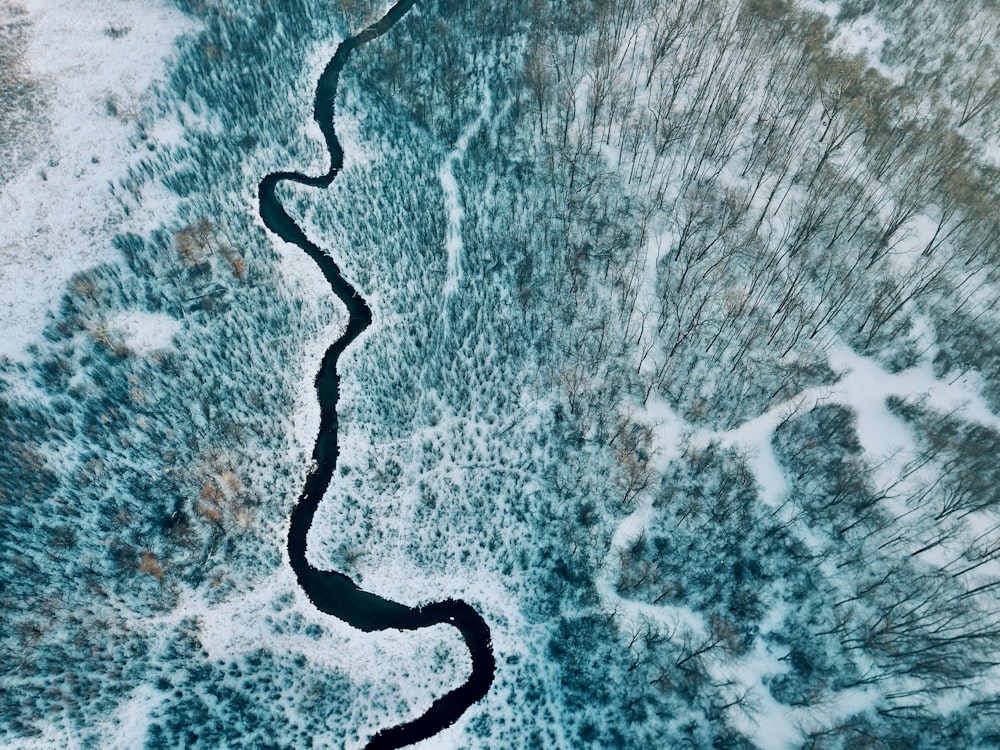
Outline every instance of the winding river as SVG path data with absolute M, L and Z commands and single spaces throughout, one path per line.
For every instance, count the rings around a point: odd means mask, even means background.
M 482 616 L 467 602 L 451 599 L 411 608 L 362 590 L 347 576 L 339 572 L 319 570 L 309 563 L 306 553 L 308 533 L 317 508 L 330 483 L 338 456 L 338 422 L 336 408 L 339 395 L 339 377 L 336 366 L 339 356 L 370 324 L 373 316 L 367 303 L 344 277 L 333 259 L 311 241 L 283 208 L 274 191 L 283 180 L 318 188 L 328 187 L 343 167 L 344 153 L 335 132 L 334 112 L 339 76 L 352 51 L 384 34 L 411 9 L 417 0 L 400 0 L 380 20 L 340 43 L 318 81 L 313 115 L 323 134 L 330 157 L 329 172 L 316 178 L 293 172 L 278 172 L 267 175 L 259 185 L 259 211 L 265 226 L 281 238 L 301 248 L 317 263 L 334 293 L 347 305 L 349 320 L 345 334 L 326 351 L 315 380 L 320 408 L 320 427 L 313 453 L 314 462 L 291 518 L 288 540 L 289 561 L 303 590 L 318 609 L 366 632 L 390 629 L 413 630 L 439 624 L 453 625 L 461 632 L 472 658 L 472 673 L 464 684 L 435 700 L 424 714 L 409 722 L 378 731 L 368 743 L 369 750 L 399 748 L 430 737 L 456 721 L 471 706 L 486 695 L 494 678 L 495 665 L 489 628 Z

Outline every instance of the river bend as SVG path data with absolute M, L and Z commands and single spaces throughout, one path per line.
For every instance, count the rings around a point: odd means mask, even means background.
M 431 737 L 457 720 L 468 708 L 486 695 L 494 678 L 495 664 L 489 627 L 481 615 L 468 603 L 453 598 L 412 608 L 360 589 L 346 574 L 318 569 L 309 563 L 306 553 L 308 533 L 317 508 L 330 483 L 338 457 L 338 422 L 336 408 L 340 391 L 337 362 L 342 352 L 371 324 L 373 314 L 364 299 L 343 275 L 333 259 L 310 240 L 285 210 L 276 196 L 277 184 L 287 181 L 318 188 L 328 188 L 343 167 L 344 153 L 335 131 L 334 112 L 339 76 L 353 51 L 384 34 L 411 9 L 417 0 L 400 0 L 378 21 L 341 42 L 318 80 L 313 115 L 323 134 L 331 163 L 325 175 L 312 177 L 288 170 L 267 175 L 259 184 L 259 212 L 266 227 L 282 239 L 299 247 L 316 262 L 333 291 L 346 305 L 350 316 L 345 334 L 327 349 L 314 382 L 320 406 L 320 426 L 313 452 L 313 465 L 291 517 L 288 539 L 289 561 L 305 594 L 318 609 L 366 632 L 390 629 L 413 630 L 440 624 L 452 625 L 461 632 L 472 659 L 472 673 L 464 684 L 436 699 L 425 713 L 412 721 L 376 732 L 366 747 L 372 750 L 386 750 L 403 747 Z

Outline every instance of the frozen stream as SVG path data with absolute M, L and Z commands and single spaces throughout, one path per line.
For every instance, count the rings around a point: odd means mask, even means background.
M 424 714 L 409 722 L 379 731 L 370 741 L 367 748 L 398 748 L 429 738 L 456 721 L 473 704 L 486 695 L 494 678 L 495 665 L 489 628 L 482 616 L 465 601 L 450 599 L 412 608 L 361 590 L 350 578 L 340 572 L 319 570 L 309 563 L 306 553 L 308 532 L 317 508 L 330 483 L 338 456 L 336 407 L 339 394 L 339 377 L 336 367 L 339 356 L 370 324 L 373 316 L 366 302 L 343 276 L 333 259 L 312 242 L 284 209 L 274 193 L 278 184 L 287 181 L 318 188 L 329 187 L 343 166 L 344 153 L 334 130 L 335 100 L 340 73 L 353 50 L 384 34 L 411 9 L 417 0 L 400 0 L 377 22 L 344 41 L 337 48 L 317 83 L 314 116 L 322 132 L 332 161 L 326 175 L 311 177 L 294 172 L 278 172 L 267 175 L 259 185 L 260 215 L 267 228 L 286 241 L 299 247 L 317 263 L 334 293 L 345 303 L 350 316 L 345 334 L 326 351 L 315 380 L 320 409 L 320 427 L 313 453 L 314 464 L 291 518 L 288 539 L 289 560 L 304 591 L 318 609 L 366 632 L 391 629 L 412 630 L 447 623 L 459 629 L 471 654 L 473 669 L 467 682 L 435 700 Z

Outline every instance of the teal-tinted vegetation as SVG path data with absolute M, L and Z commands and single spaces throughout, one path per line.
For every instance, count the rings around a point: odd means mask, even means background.
M 397 588 L 401 601 L 460 596 L 488 613 L 498 662 L 496 686 L 451 735 L 468 747 L 752 747 L 758 732 L 787 719 L 794 748 L 997 746 L 997 422 L 985 408 L 945 411 L 918 393 L 888 399 L 884 425 L 910 438 L 897 454 L 871 453 L 862 418 L 835 390 L 845 379 L 831 352 L 847 349 L 890 373 L 931 372 L 939 391 L 967 382 L 998 412 L 996 167 L 984 154 L 995 135 L 996 11 L 989 3 L 842 3 L 837 21 L 782 0 L 553 2 L 421 3 L 400 27 L 359 56 L 340 86 L 346 168 L 328 192 L 288 189 L 280 198 L 371 302 L 375 324 L 341 362 L 341 462 L 309 543 L 314 563 Z M 101 746 L 94 715 L 112 713 L 142 684 L 161 695 L 146 737 L 150 746 L 261 746 L 272 737 L 340 747 L 415 711 L 401 696 L 273 650 L 215 661 L 174 607 L 188 596 L 220 603 L 280 569 L 284 524 L 306 468 L 289 435 L 307 344 L 336 311 L 310 304 L 277 273 L 277 257 L 252 212 L 257 179 L 278 167 L 323 172 L 323 148 L 302 136 L 316 74 L 303 63 L 329 47 L 338 13 L 353 30 L 374 14 L 361 4 L 201 2 L 186 7 L 206 28 L 185 42 L 157 108 L 136 123 L 136 144 L 150 155 L 115 192 L 136 213 L 163 185 L 180 203 L 157 230 L 120 232 L 121 264 L 79 274 L 29 365 L 4 366 L 0 507 L 4 626 L 0 729 L 10 743 L 62 722 Z M 182 322 L 169 350 L 136 355 L 105 321 L 137 308 Z M 485 104 L 489 113 L 452 166 L 461 205 L 461 278 L 450 277 L 441 166 Z M 840 53 L 834 36 L 860 17 L 883 26 L 891 42 L 865 57 Z M 753 451 L 726 441 L 729 428 L 778 412 Z M 325 644 L 284 602 L 268 626 Z M 157 141 L 156 119 L 176 113 L 186 125 L 183 144 Z M 783 481 L 765 487 L 762 455 Z M 828 388 L 802 408 L 794 397 Z

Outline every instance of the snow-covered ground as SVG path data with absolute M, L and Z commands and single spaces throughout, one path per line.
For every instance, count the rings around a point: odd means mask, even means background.
M 0 191 L 0 354 L 20 359 L 26 346 L 39 335 L 73 273 L 115 257 L 110 241 L 124 220 L 122 210 L 108 190 L 109 184 L 125 175 L 129 165 L 140 158 L 148 146 L 137 138 L 135 120 L 143 111 L 151 85 L 164 75 L 167 61 L 179 36 L 194 29 L 194 25 L 166 0 L 24 0 L 29 25 L 26 63 L 31 75 L 42 82 L 46 94 L 47 140 L 34 160 Z
M 287 185 L 306 233 L 356 273 L 360 252 L 372 276 L 360 284 L 375 312 L 375 324 L 341 361 L 342 452 L 339 471 L 314 523 L 308 556 L 318 567 L 344 569 L 369 591 L 409 604 L 460 596 L 481 611 L 491 626 L 498 663 L 497 682 L 487 699 L 422 747 L 463 747 L 488 734 L 488 722 L 546 726 L 546 746 L 579 747 L 569 711 L 574 667 L 555 653 L 558 620 L 613 621 L 623 639 L 647 626 L 676 637 L 657 659 L 688 661 L 680 649 L 712 634 L 714 625 L 693 597 L 666 604 L 628 596 L 615 577 L 625 547 L 655 532 L 664 515 L 652 490 L 636 495 L 635 506 L 614 505 L 613 458 L 601 445 L 573 455 L 553 413 L 561 384 L 504 373 L 511 365 L 490 346 L 446 349 L 441 334 L 468 335 L 467 328 L 429 325 L 439 304 L 482 305 L 483 229 L 487 197 L 473 167 L 504 108 L 484 95 L 442 164 L 431 165 L 426 181 L 391 182 L 379 137 L 391 144 L 391 128 L 372 136 L 360 116 L 338 113 L 338 131 L 346 153 L 345 173 L 328 193 Z M 41 155 L 0 192 L 0 355 L 19 357 L 40 332 L 72 272 L 115 257 L 111 236 L 173 222 L 177 201 L 156 183 L 143 185 L 141 207 L 125 214 L 107 188 L 152 146 L 183 137 L 180 123 L 165 119 L 147 126 L 149 139 L 139 139 L 136 118 L 151 84 L 166 71 L 172 43 L 194 25 L 161 2 L 30 1 L 30 68 L 46 85 L 49 122 Z M 235 582 L 217 594 L 182 584 L 172 609 L 125 616 L 135 637 L 163 645 L 189 624 L 207 664 L 237 665 L 257 651 L 300 658 L 302 666 L 281 675 L 299 692 L 301 671 L 346 676 L 356 708 L 353 717 L 314 709 L 329 722 L 313 742 L 355 746 L 377 729 L 409 719 L 468 674 L 468 656 L 455 630 L 441 626 L 413 633 L 360 633 L 312 608 L 282 561 L 288 515 L 260 513 L 252 530 L 272 553 L 265 573 L 226 562 Z M 712 443 L 743 453 L 767 515 L 785 505 L 793 482 L 772 443 L 785 422 L 829 403 L 855 414 L 855 432 L 878 488 L 895 480 L 919 448 L 917 433 L 886 405 L 891 396 L 914 400 L 972 423 L 1000 429 L 975 370 L 949 381 L 930 366 L 936 339 L 918 317 L 920 363 L 895 372 L 839 342 L 823 347 L 825 361 L 840 377 L 801 387 L 795 396 L 712 430 L 651 387 L 644 408 L 607 399 L 652 433 L 653 479 Z M 247 499 L 290 507 L 306 469 L 319 418 L 313 379 L 323 354 L 344 328 L 344 312 L 313 263 L 298 249 L 273 240 L 288 295 L 299 304 L 284 310 L 273 330 L 305 339 L 293 355 L 234 382 L 253 396 L 247 380 L 294 381 L 293 397 L 263 413 L 263 434 L 285 433 L 288 455 L 245 449 Z M 819 704 L 800 707 L 771 692 L 772 677 L 790 672 L 784 644 L 766 637 L 795 615 L 793 603 L 777 591 L 746 650 L 708 654 L 703 660 L 729 723 L 761 748 L 781 750 L 881 700 L 886 688 L 830 689 Z M 312 146 L 289 149 L 294 159 L 251 152 L 227 209 L 258 217 L 250 188 L 266 170 L 287 168 L 317 174 L 326 168 L 319 130 L 308 116 L 313 82 L 336 45 L 332 38 L 316 46 L 294 88 L 294 119 Z M 166 715 L 183 724 L 183 710 L 150 679 L 124 696 L 99 728 L 103 747 L 138 747 Z M 112 307 L 100 327 L 136 355 L 151 355 L 173 346 L 184 359 L 193 326 L 164 314 Z M 638 329 L 639 375 L 650 376 L 653 320 L 661 248 L 676 244 L 675 233 L 654 223 L 634 262 L 637 297 L 627 339 Z M 409 211 L 413 235 L 398 233 L 387 250 L 348 228 L 351 209 L 383 232 L 400 198 L 420 189 L 422 212 Z M 606 493 L 609 512 L 592 533 L 594 569 L 585 542 L 548 543 L 544 535 L 572 531 L 572 504 Z M 565 579 L 528 554 L 536 546 L 554 560 L 561 553 L 589 577 L 579 600 L 546 585 L 534 567 Z M 436 341 L 435 356 L 469 378 L 471 398 L 445 378 L 426 377 L 411 341 Z M 885 34 L 862 17 L 838 43 L 841 49 L 876 56 Z M 405 405 L 380 400 L 387 388 L 412 384 L 413 398 L 438 401 L 435 418 L 409 417 Z M 586 643 L 606 660 L 601 676 L 614 686 L 627 669 L 613 638 Z M 52 719 L 37 747 L 72 747 L 75 735 Z M 333 205 L 343 224 L 309 217 L 303 206 L 344 192 Z M 207 476 L 201 490 L 212 497 L 216 458 L 193 453 L 186 463 Z M 489 403 L 493 381 L 527 387 L 499 405 Z M 261 310 L 257 300 L 232 281 L 233 310 Z M 575 484 L 558 473 L 564 455 L 577 460 L 570 470 L 602 480 Z M 482 315 L 493 342 L 519 330 Z M 539 285 L 538 310 L 548 314 L 558 288 Z M 371 181 L 386 204 L 350 195 Z M 177 496 L 198 514 L 198 482 Z M 417 173 L 426 163 L 393 161 L 391 173 Z M 229 533 L 249 536 L 250 524 L 234 511 Z M 432 285 L 415 274 L 426 270 L 421 249 L 435 262 Z M 492 306 L 511 299 L 500 272 Z M 503 739 L 496 729 L 491 747 L 528 745 Z M 835 18 L 838 2 L 810 4 Z M 224 319 L 196 310 L 208 329 Z M 607 147 L 612 168 L 626 167 L 615 149 Z M 789 526 L 808 547 L 811 529 Z M 902 274 L 913 257 L 901 254 L 893 261 Z M 920 215 L 909 228 L 920 234 L 926 217 Z M 580 83 L 578 103 L 586 100 L 589 83 Z M 739 286 L 719 289 L 738 301 Z M 421 221 L 439 223 L 421 235 Z M 236 491 L 218 484 L 227 501 Z M 533 201 L 526 188 L 516 201 Z M 359 97 L 348 87 L 348 105 Z
M 458 186 L 454 174 L 454 166 L 461 161 L 470 140 L 480 129 L 490 114 L 491 104 L 488 88 L 484 93 L 479 115 L 462 132 L 452 151 L 447 156 L 439 171 L 439 178 L 441 183 L 448 220 L 446 240 L 446 248 L 448 260 L 446 281 L 443 289 L 444 299 L 448 299 L 456 293 L 463 276 L 462 261 L 463 243 L 461 229 L 464 213 L 461 203 Z
M 831 366 L 842 375 L 836 384 L 810 388 L 733 429 L 722 431 L 695 428 L 662 401 L 654 399 L 636 417 L 653 428 L 653 459 L 661 471 L 687 448 L 705 448 L 712 443 L 745 450 L 763 502 L 777 508 L 788 486 L 772 447 L 773 434 L 780 424 L 824 404 L 839 404 L 850 408 L 857 417 L 857 435 L 869 461 L 877 468 L 873 476 L 881 486 L 890 484 L 916 455 L 915 439 L 908 427 L 887 408 L 887 400 L 894 396 L 918 401 L 943 413 L 960 415 L 964 420 L 1000 430 L 1000 418 L 991 411 L 981 395 L 981 384 L 976 374 L 964 374 L 947 383 L 934 377 L 929 358 L 915 367 L 891 374 L 877 363 L 837 343 L 829 352 Z M 776 702 L 761 680 L 764 676 L 783 673 L 787 668 L 764 642 L 758 639 L 752 652 L 736 660 L 713 659 L 708 669 L 719 684 L 729 684 L 734 697 L 742 693 L 748 694 L 747 711 L 738 705 L 729 710 L 729 719 L 762 750 L 783 750 L 800 745 L 804 733 L 828 724 L 835 717 L 842 719 L 875 703 L 879 691 L 859 689 L 841 691 L 818 713 L 813 709 L 791 708 Z M 655 518 L 652 495 L 647 497 L 618 525 L 597 587 L 605 610 L 618 612 L 623 633 L 654 621 L 671 632 L 688 632 L 703 638 L 709 629 L 703 618 L 689 607 L 646 603 L 621 596 L 615 589 L 616 560 L 631 543 L 648 533 Z M 784 604 L 779 604 L 769 617 L 775 623 L 782 621 Z

